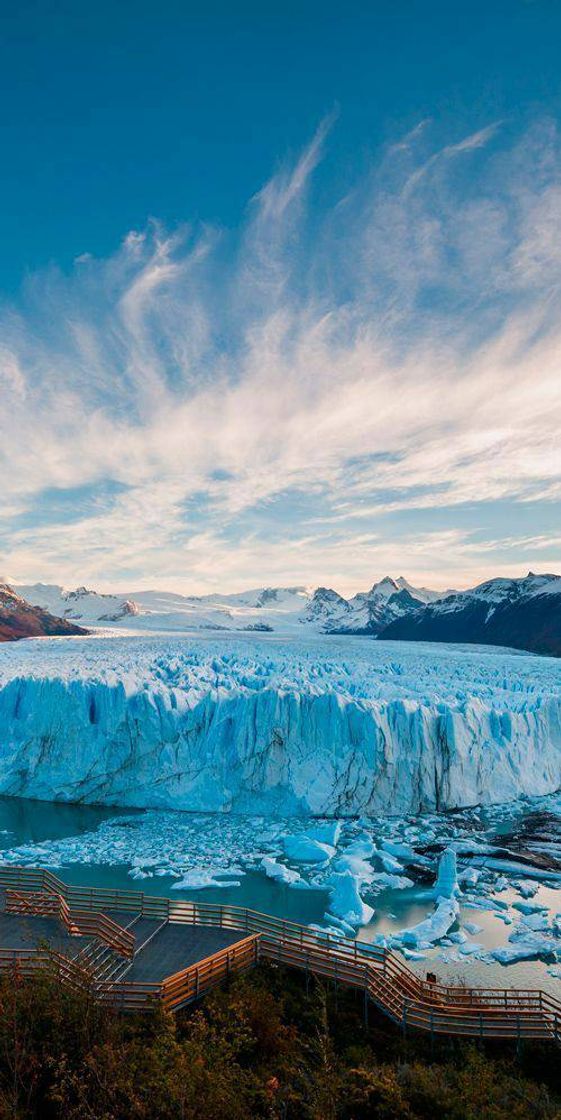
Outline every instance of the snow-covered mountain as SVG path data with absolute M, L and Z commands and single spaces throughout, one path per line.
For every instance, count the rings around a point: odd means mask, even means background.
M 239 631 L 298 636 L 308 633 L 365 635 L 378 638 L 501 645 L 561 656 L 561 576 L 529 574 L 521 579 L 496 578 L 463 592 L 439 592 L 411 585 L 403 576 L 396 579 L 387 576 L 365 591 L 346 599 L 334 589 L 323 587 L 258 588 L 236 594 L 215 593 L 203 596 L 189 596 L 163 591 L 133 591 L 125 595 L 101 593 L 82 587 L 70 591 L 54 584 L 11 584 L 22 598 L 50 614 L 87 627 L 119 629 L 134 632 Z
M 107 626 L 146 631 L 231 630 L 288 633 L 314 632 L 368 634 L 375 635 L 392 621 L 438 598 L 438 593 L 424 588 L 415 589 L 403 576 L 396 580 L 386 577 L 367 591 L 346 599 L 333 590 L 325 588 L 312 589 L 300 586 L 284 588 L 259 588 L 237 594 L 212 594 L 204 596 L 184 596 L 177 593 L 157 591 L 134 591 L 127 595 L 104 594 L 82 587 L 72 591 L 52 584 L 15 584 L 17 591 L 29 601 L 57 615 L 90 626 Z
M 18 593 L 29 602 L 59 617 L 85 624 L 114 623 L 137 613 L 136 605 L 125 597 L 109 594 L 102 594 L 82 586 L 74 590 L 66 590 L 60 585 L 39 583 L 28 584 L 11 581 L 5 581 L 11 583 Z
M 405 640 L 491 644 L 523 649 L 546 654 L 561 655 L 561 577 L 553 574 L 537 575 L 531 572 L 521 579 L 492 579 L 466 591 L 449 594 L 389 623 L 383 632 L 383 638 Z
M 360 592 L 348 600 L 328 588 L 318 588 L 313 594 L 303 621 L 310 623 L 318 623 L 323 631 L 329 633 L 348 633 L 377 635 L 392 622 L 422 608 L 425 604 L 438 598 L 438 593 L 412 587 L 403 576 L 396 580 L 386 576 L 366 592 Z
M 15 641 L 22 638 L 31 637 L 74 635 L 85 635 L 87 631 L 71 623 L 65 619 L 57 617 L 40 607 L 31 604 L 22 596 L 14 592 L 12 588 L 5 584 L 0 583 L 0 642 Z

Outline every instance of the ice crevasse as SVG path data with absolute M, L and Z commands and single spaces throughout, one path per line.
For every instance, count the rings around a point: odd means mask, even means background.
M 551 792 L 561 787 L 561 662 L 498 651 L 460 651 L 382 643 L 338 640 L 314 644 L 217 641 L 137 640 L 118 638 L 19 644 L 0 654 L 0 792 L 43 799 L 208 811 L 230 811 L 335 816 L 440 810 Z

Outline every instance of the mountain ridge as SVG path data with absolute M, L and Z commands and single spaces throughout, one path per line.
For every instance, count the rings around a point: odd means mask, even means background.
M 56 584 L 12 584 L 23 598 L 59 617 L 78 623 L 97 626 L 112 624 L 152 630 L 160 628 L 166 631 L 191 629 L 204 630 L 234 630 L 298 632 L 305 628 L 327 633 L 349 633 L 377 635 L 385 625 L 413 609 L 438 598 L 439 593 L 425 588 L 416 589 L 402 576 L 396 581 L 387 575 L 367 590 L 347 599 L 331 588 L 310 588 L 298 585 L 286 587 L 263 587 L 229 595 L 220 593 L 197 596 L 185 596 L 174 592 L 142 591 L 124 595 L 101 593 L 83 586 L 70 590 Z
M 495 578 L 462 592 L 455 592 L 389 623 L 381 635 L 386 640 L 457 642 L 498 645 L 527 650 L 538 653 L 561 656 L 561 577 L 552 573 L 536 574 L 530 571 L 527 576 L 516 579 Z
M 100 628 L 110 627 L 145 632 L 226 631 L 276 633 L 289 636 L 307 633 L 366 636 L 383 640 L 428 641 L 498 645 L 561 656 L 561 577 L 552 573 L 536 574 L 532 572 L 521 578 L 496 577 L 463 591 L 440 592 L 412 585 L 403 575 L 396 579 L 386 575 L 365 591 L 346 598 L 332 588 L 322 586 L 313 588 L 300 585 L 255 588 L 234 594 L 212 593 L 202 596 L 187 596 L 172 592 L 142 591 L 124 595 L 97 592 L 84 586 L 71 590 L 56 584 L 11 584 L 21 599 L 65 623 Z

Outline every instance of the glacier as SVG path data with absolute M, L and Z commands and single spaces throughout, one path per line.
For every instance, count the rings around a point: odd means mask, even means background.
M 561 788 L 561 661 L 489 647 L 461 647 L 373 641 L 348 637 L 289 640 L 271 636 L 232 637 L 104 636 L 81 639 L 42 639 L 0 648 L 0 793 L 41 799 L 187 810 L 332 817 L 431 812 L 546 794 Z

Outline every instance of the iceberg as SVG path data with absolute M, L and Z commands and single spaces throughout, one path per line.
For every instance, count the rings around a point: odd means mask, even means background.
M 359 880 L 349 869 L 338 872 L 334 872 L 327 881 L 327 885 L 330 892 L 330 913 L 341 919 L 350 926 L 355 927 L 367 924 L 373 916 L 374 910 L 361 898 L 359 888 Z
M 261 865 L 267 877 L 277 881 L 291 885 L 298 883 L 302 884 L 302 878 L 299 872 L 282 864 L 270 857 L 264 857 L 262 861 Z
M 556 956 L 560 948 L 560 943 L 550 939 L 541 938 L 536 935 L 507 946 L 498 947 L 490 951 L 487 955 L 490 959 L 506 965 L 524 960 L 530 960 L 545 957 Z
M 408 946 L 419 948 L 426 947 L 442 939 L 456 922 L 459 912 L 459 905 L 455 899 L 440 898 L 433 914 L 417 925 L 408 929 L 401 931 L 393 936 L 393 940 Z
M 452 898 L 460 894 L 460 890 L 458 880 L 456 854 L 452 848 L 448 848 L 443 851 L 439 861 L 437 879 L 434 888 L 434 897 L 438 899 L 441 898 Z
M 311 839 L 328 846 L 333 849 L 337 847 L 341 835 L 342 827 L 341 821 L 329 821 L 324 824 L 313 827 L 306 828 L 306 836 Z
M 312 838 L 306 834 L 294 836 L 289 836 L 285 837 L 283 843 L 286 856 L 290 859 L 296 862 L 312 863 L 313 862 L 323 863 L 330 860 L 335 853 L 335 849 L 329 845 Z
M 193 869 L 185 874 L 183 877 L 172 884 L 171 889 L 176 890 L 197 890 L 209 887 L 227 888 L 240 886 L 240 881 L 232 879 L 222 878 L 217 876 L 223 876 L 228 873 L 223 870 L 201 869 Z
M 39 799 L 210 812 L 336 818 L 418 814 L 545 794 L 561 788 L 561 661 L 488 648 L 462 649 L 331 637 L 299 640 L 225 636 L 219 638 L 119 637 L 64 638 L 12 643 L 0 651 L 0 793 Z M 389 874 L 412 857 L 410 844 L 382 841 Z M 532 875 L 526 867 L 497 861 L 498 869 Z M 475 861 L 493 868 L 493 857 Z

